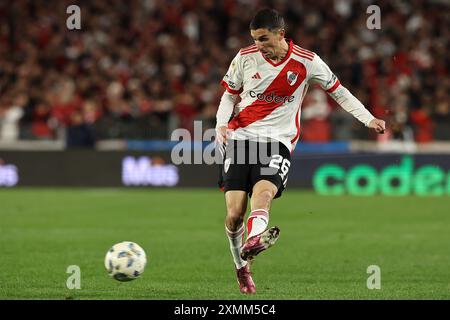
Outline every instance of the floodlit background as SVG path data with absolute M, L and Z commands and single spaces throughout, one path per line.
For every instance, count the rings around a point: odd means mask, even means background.
M 174 163 L 171 153 L 179 141 L 169 141 L 175 129 L 186 129 L 194 140 L 202 140 L 202 132 L 215 127 L 215 114 L 224 89 L 219 84 L 237 50 L 252 44 L 248 26 L 256 10 L 267 5 L 282 12 L 288 25 L 287 36 L 297 44 L 320 55 L 347 88 L 375 115 L 387 121 L 387 133 L 377 136 L 344 111 L 319 88 L 311 87 L 302 106 L 301 140 L 293 154 L 288 186 L 282 198 L 274 202 L 270 222 L 282 228 L 278 245 L 257 258 L 253 267 L 258 293 L 254 298 L 273 299 L 450 299 L 449 247 L 450 239 L 450 157 L 449 2 L 444 0 L 388 1 L 330 0 L 299 1 L 215 0 L 43 1 L 0 1 L 0 248 L 3 252 L 0 267 L 0 299 L 240 299 L 223 224 L 225 209 L 223 195 L 217 187 L 218 167 L 206 164 Z M 123 240 L 137 241 L 147 252 L 150 264 L 141 279 L 124 284 L 109 279 L 103 268 L 103 258 L 110 245 Z M 81 290 L 69 290 L 66 286 L 68 265 L 81 266 Z M 68 30 L 66 7 L 74 4 L 80 7 L 81 29 Z M 367 289 L 368 266 L 379 265 L 381 272 L 381 289 Z M 379 6 L 381 29 L 368 29 L 368 5 Z M 188 144 L 189 160 L 210 142 Z

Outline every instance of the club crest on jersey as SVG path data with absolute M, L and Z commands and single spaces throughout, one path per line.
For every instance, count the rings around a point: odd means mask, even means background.
M 296 83 L 299 73 L 294 71 L 288 71 L 287 74 L 287 81 L 290 86 L 292 86 Z

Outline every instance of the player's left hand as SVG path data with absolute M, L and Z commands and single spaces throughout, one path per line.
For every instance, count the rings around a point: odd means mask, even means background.
M 385 125 L 385 121 L 380 119 L 375 118 L 369 123 L 368 127 L 374 129 L 377 133 L 382 134 L 384 134 L 386 128 Z

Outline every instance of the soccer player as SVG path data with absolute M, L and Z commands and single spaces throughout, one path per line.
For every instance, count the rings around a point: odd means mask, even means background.
M 291 155 L 300 136 L 300 106 L 309 86 L 317 83 L 343 108 L 365 125 L 379 133 L 384 133 L 385 122 L 374 117 L 339 81 L 324 61 L 316 54 L 293 43 L 293 41 L 285 38 L 285 25 L 283 17 L 276 11 L 271 9 L 262 9 L 255 15 L 250 24 L 250 32 L 255 44 L 240 50 L 234 58 L 221 83 L 226 89 L 221 99 L 216 118 L 217 143 L 222 149 L 224 159 L 218 184 L 224 189 L 226 208 L 225 228 L 236 269 L 239 286 L 242 293 L 255 293 L 256 289 L 251 275 L 249 262 L 258 254 L 273 245 L 279 237 L 279 227 L 268 228 L 270 207 L 273 199 L 281 196 L 287 181 Z M 247 239 L 243 244 L 245 229 L 244 220 L 250 197 L 250 214 L 246 222 Z

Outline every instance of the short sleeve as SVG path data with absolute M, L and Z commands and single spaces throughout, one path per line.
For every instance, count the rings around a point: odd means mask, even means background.
M 221 85 L 225 87 L 228 92 L 232 94 L 238 94 L 242 92 L 243 80 L 243 69 L 241 63 L 240 54 L 238 53 L 232 61 L 226 74 L 222 80 Z
M 310 78 L 311 82 L 319 84 L 323 89 L 329 93 L 333 92 L 339 87 L 340 83 L 339 79 L 335 76 L 326 63 L 316 54 L 312 63 L 312 74 Z

